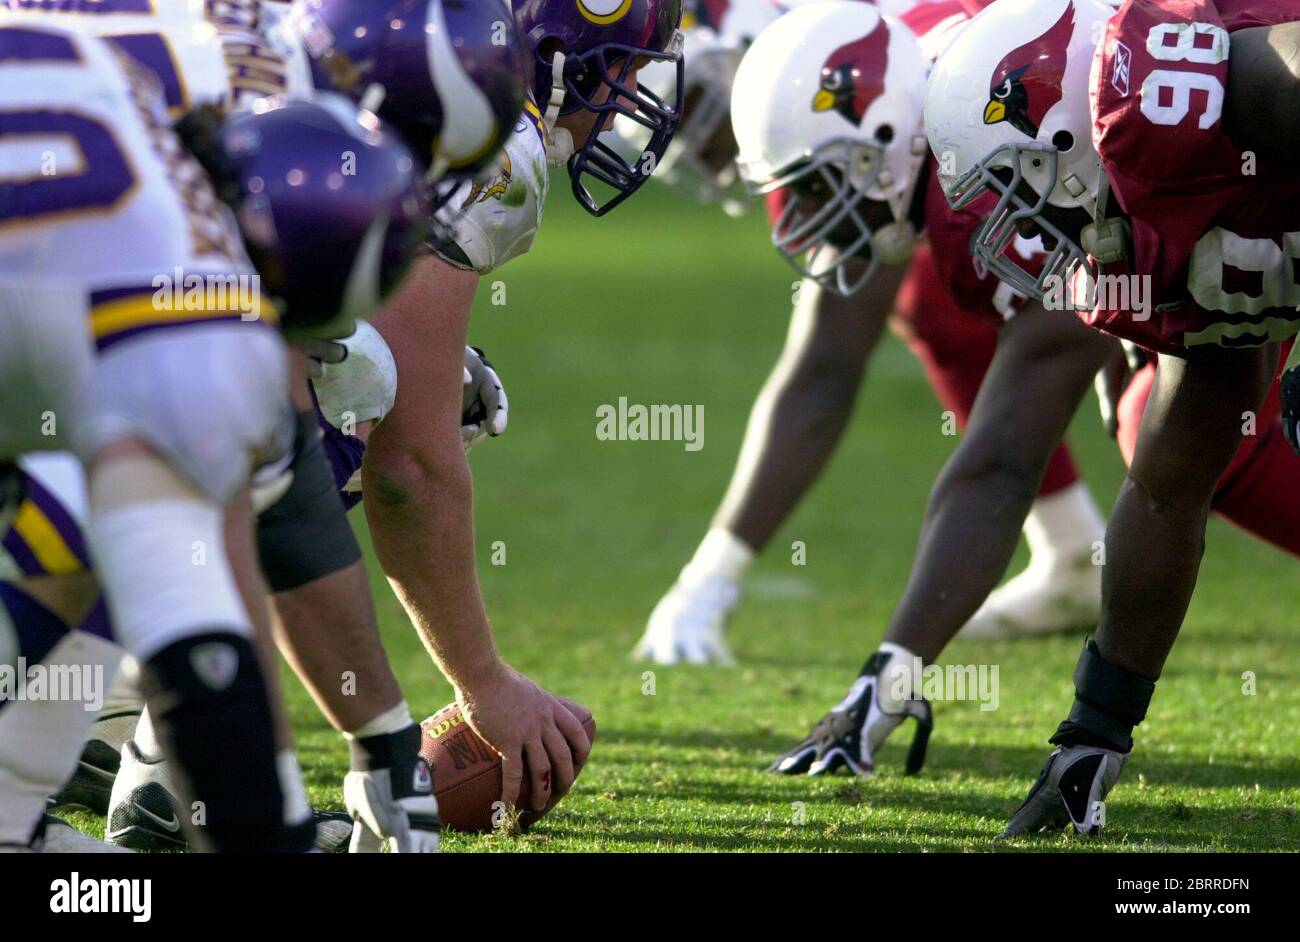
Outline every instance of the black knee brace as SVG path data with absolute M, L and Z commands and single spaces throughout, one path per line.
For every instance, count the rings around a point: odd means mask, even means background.
M 1060 726 L 1050 742 L 1059 745 L 1092 745 L 1127 753 L 1133 748 L 1132 731 L 1145 717 L 1156 681 L 1103 660 L 1094 641 L 1090 639 L 1085 645 L 1074 674 L 1076 697 L 1068 717 Z
M 259 516 L 257 524 L 257 539 L 260 562 L 269 586 L 273 592 L 288 591 L 353 565 L 361 559 L 360 550 L 348 521 L 322 447 L 315 412 L 300 413 L 296 453 L 292 466 L 292 482 L 283 497 Z
M 213 631 L 175 642 L 152 657 L 145 666 L 144 685 L 158 735 L 189 784 L 198 807 L 178 809 L 178 815 L 200 839 L 194 845 L 222 852 L 304 852 L 312 846 L 315 825 L 309 817 L 305 823 L 289 826 L 284 822 L 284 798 L 276 762 L 276 749 L 268 694 L 253 646 L 249 640 L 229 632 Z

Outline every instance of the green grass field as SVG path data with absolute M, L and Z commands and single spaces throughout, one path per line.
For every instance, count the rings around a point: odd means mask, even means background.
M 1294 609 L 1296 570 L 1292 560 L 1215 520 L 1192 611 L 1120 785 L 1108 802 L 1109 829 L 1097 841 L 1062 835 L 1005 844 L 992 840 L 1030 785 L 1049 749 L 1045 741 L 1070 703 L 1079 638 L 953 645 L 951 660 L 1000 666 L 1000 709 L 982 713 L 974 702 L 938 704 L 928 764 L 916 778 L 900 772 L 909 726 L 885 748 L 877 777 L 777 778 L 761 770 L 839 698 L 877 641 L 906 576 L 931 480 L 958 440 L 942 435 L 940 410 L 916 363 L 892 336 L 876 354 L 854 419 L 830 470 L 751 572 L 746 599 L 730 627 L 737 669 L 659 668 L 653 697 L 643 694 L 645 668 L 627 659 L 651 609 L 701 538 L 731 470 L 750 404 L 782 344 L 793 277 L 770 247 L 759 214 L 738 221 L 676 200 L 655 187 L 601 221 L 581 213 L 558 178 L 545 229 L 532 253 L 500 272 L 508 303 L 495 307 L 484 289 L 471 335 L 501 369 L 513 408 L 509 432 L 474 452 L 480 573 L 499 643 L 510 662 L 551 689 L 589 704 L 600 726 L 593 757 L 571 795 L 524 837 L 447 835 L 447 851 L 677 851 L 1300 850 L 1300 624 Z M 673 442 L 602 442 L 595 436 L 596 408 L 621 396 L 643 403 L 703 403 L 706 446 L 694 454 Z M 371 567 L 387 644 L 413 709 L 423 717 L 450 699 L 450 688 L 432 667 L 377 568 Z M 304 772 L 317 805 L 340 809 L 347 750 L 287 673 Z M 1089 402 L 1070 438 L 1099 504 L 1110 507 L 1123 467 Z M 806 543 L 806 566 L 792 566 L 790 543 Z M 506 565 L 491 565 L 493 542 L 505 543 Z M 1242 693 L 1246 670 L 1256 675 L 1255 695 Z

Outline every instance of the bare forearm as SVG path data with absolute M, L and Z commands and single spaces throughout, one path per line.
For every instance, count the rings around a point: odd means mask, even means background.
M 373 434 L 363 475 L 366 511 L 375 552 L 423 642 L 441 670 L 458 688 L 466 686 L 469 679 L 489 674 L 499 662 L 478 584 L 474 553 L 473 500 L 471 476 L 463 455 L 450 455 L 433 473 L 416 469 L 418 462 L 399 449 L 390 455 L 383 425 Z
M 945 470 L 932 492 L 912 571 L 901 600 L 891 620 L 885 640 L 902 645 L 928 662 L 933 660 L 984 601 L 1005 572 L 1018 544 L 1021 527 L 1032 503 L 1039 481 L 1031 474 L 993 465 L 969 473 L 958 466 Z

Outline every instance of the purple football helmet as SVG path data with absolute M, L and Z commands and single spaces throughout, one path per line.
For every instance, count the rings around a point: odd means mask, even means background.
M 305 0 L 292 15 L 294 27 L 311 61 L 315 86 L 339 91 L 372 110 L 399 132 L 435 180 L 449 170 L 458 176 L 477 173 L 498 153 L 522 112 L 529 77 L 530 53 L 505 0 Z
M 369 112 L 357 110 L 350 101 L 334 94 L 323 94 L 313 101 L 262 100 L 251 110 L 239 110 L 223 122 L 218 131 L 218 147 L 228 185 L 225 197 L 235 211 L 247 253 L 259 271 L 264 291 L 280 303 L 282 327 L 292 335 L 338 336 L 349 333 L 354 320 L 368 316 L 400 279 L 425 234 L 429 211 L 419 170 L 410 151 Z
M 682 0 L 513 0 L 514 13 L 521 30 L 536 49 L 533 88 L 552 132 L 556 117 L 584 109 L 594 112 L 602 123 L 617 115 L 635 122 L 648 132 L 648 140 L 638 158 L 630 162 L 601 138 L 601 126 L 569 157 L 568 166 L 575 197 L 591 214 L 601 216 L 619 204 L 644 184 L 663 155 L 679 124 L 684 86 L 681 25 Z M 671 102 L 646 89 L 629 85 L 633 69 L 649 60 L 676 63 L 677 78 Z M 587 176 L 613 191 L 613 195 L 599 202 L 583 180 Z

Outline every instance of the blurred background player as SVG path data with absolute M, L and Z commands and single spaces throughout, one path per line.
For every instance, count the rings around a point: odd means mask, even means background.
M 1159 358 L 1127 477 L 1109 520 L 1101 618 L 1075 669 L 1075 703 L 1050 740 L 1057 747 L 1003 834 L 1011 836 L 1066 826 L 1093 833 L 1104 824 L 1104 800 L 1119 777 L 1190 602 L 1203 552 L 1207 515 L 1224 478 L 1275 381 L 1279 343 L 1300 329 L 1292 257 L 1300 190 L 1291 155 L 1296 133 L 1274 125 L 1300 83 L 1300 66 L 1294 58 L 1300 13 L 1296 4 L 1159 0 L 1125 4 L 1117 11 L 1094 0 L 1003 1 L 976 19 L 937 67 L 926 107 L 931 149 L 952 157 L 942 185 L 957 207 L 994 195 L 998 200 L 971 244 L 975 257 L 1022 290 L 1063 302 L 1090 325 L 1139 344 Z M 1253 511 L 1236 508 L 1244 523 L 1294 537 L 1294 475 L 1280 457 L 1271 476 L 1257 467 Z M 1041 233 L 1053 250 L 1041 272 L 1026 272 L 998 250 L 1016 230 Z M 1145 284 L 1148 309 L 1138 310 L 1116 283 Z M 1242 173 L 1245 153 L 1258 160 L 1254 173 Z M 1281 530 L 1264 522 L 1270 514 L 1288 520 Z
M 410 155 L 399 148 L 370 156 L 365 225 L 360 232 L 341 225 L 339 247 L 372 245 L 362 266 L 347 265 L 335 275 L 352 286 L 340 307 L 307 311 L 315 294 L 285 279 L 302 273 L 274 226 L 276 204 L 301 193 L 280 182 L 298 167 L 288 141 L 324 133 L 334 163 L 341 140 L 363 141 L 365 128 L 350 129 L 328 113 L 276 109 L 250 116 L 238 128 L 192 128 L 184 148 L 167 122 L 166 87 L 110 43 L 68 32 L 6 22 L 1 30 L 8 112 L 25 122 L 3 130 L 49 141 L 73 135 L 83 155 L 63 177 L 57 171 L 16 189 L 4 206 L 11 228 L 3 252 L 8 307 L 19 324 L 39 324 L 40 340 L 20 345 L 39 361 L 6 363 L 5 390 L 20 397 L 5 452 L 74 445 L 89 468 L 89 530 L 97 575 L 105 588 L 116 636 L 141 660 L 161 742 L 182 770 L 181 793 L 202 803 L 204 826 L 192 834 L 201 846 L 222 850 L 298 850 L 310 847 L 315 830 L 292 751 L 276 738 L 276 691 L 264 682 L 249 609 L 261 601 L 240 579 L 252 554 L 246 504 L 238 501 L 254 468 L 285 464 L 293 438 L 284 344 L 274 327 L 281 312 L 286 330 L 310 329 L 379 299 L 380 277 L 404 266 L 420 205 Z M 4 782 L 5 827 L 30 832 L 3 835 L 7 844 L 41 843 L 41 817 L 21 810 L 70 771 L 91 715 L 74 703 L 33 739 L 32 720 L 50 719 L 50 703 L 24 701 L 4 711 Z M 35 597 L 10 584 L 4 587 L 11 655 L 41 659 L 79 618 L 86 598 L 61 598 L 45 579 Z M 253 286 L 195 307 L 158 294 L 157 274 Z M 34 438 L 37 417 L 54 415 L 72 434 Z M 208 178 L 191 154 L 220 158 L 230 177 Z M 6 178 L 22 178 L 28 151 L 9 147 Z M 102 648 L 95 657 L 110 678 L 120 655 Z M 266 281 L 259 285 L 244 249 L 264 263 Z M 245 228 L 242 234 L 216 192 L 232 201 Z M 393 212 L 376 240 L 371 218 Z M 64 385 L 57 395 L 47 392 L 51 373 Z M 231 508 L 231 528 L 223 534 L 223 507 Z
M 997 321 L 963 314 L 948 297 L 928 244 L 909 245 L 869 279 L 859 271 L 853 291 L 843 291 L 834 278 L 807 278 L 799 289 L 784 352 L 754 406 L 733 477 L 707 535 L 671 589 L 655 608 L 633 655 L 660 663 L 733 662 L 723 629 L 739 601 L 744 573 L 827 466 L 851 415 L 869 356 L 879 339 L 886 317 L 920 360 L 940 400 L 963 428 L 997 344 Z M 1091 563 L 1094 544 L 1102 538 L 1102 519 L 1064 444 L 1052 456 L 1038 494 L 1023 525 L 1031 556 L 1027 569 L 991 594 L 966 625 L 966 636 L 1005 637 L 1080 629 L 1094 622 L 1098 607 L 1100 573 Z M 698 200 L 721 203 L 733 213 L 743 205 L 736 189 L 736 145 L 730 122 L 732 81 L 740 58 L 758 33 L 797 2 L 779 5 L 765 0 L 701 3 L 688 31 L 683 125 L 656 174 Z M 866 93 L 838 74 L 851 66 L 846 61 L 827 64 L 820 76 L 826 87 L 821 103 L 786 116 L 782 129 L 789 158 L 853 131 L 853 95 Z M 909 10 L 930 56 L 981 3 L 915 3 L 904 1 L 875 5 L 887 14 Z M 779 186 L 767 195 L 775 225 L 785 205 L 784 192 Z M 797 238 L 782 251 L 795 263 L 802 249 Z M 645 81 L 668 79 L 656 72 Z

